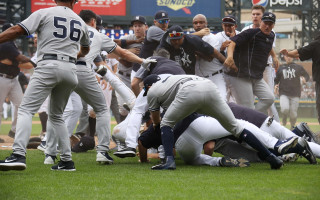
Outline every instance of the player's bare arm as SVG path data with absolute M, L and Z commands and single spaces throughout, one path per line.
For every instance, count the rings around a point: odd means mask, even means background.
M 272 57 L 274 65 L 274 68 L 277 70 L 279 67 L 279 61 L 275 52 L 273 48 L 270 52 L 270 54 Z
M 140 140 L 138 140 L 138 146 L 139 152 L 140 162 L 143 163 L 149 162 L 148 158 L 147 157 L 147 150 L 142 144 Z
M 134 77 L 131 83 L 131 88 L 135 95 L 138 96 L 140 92 L 140 87 L 139 85 L 142 81 L 142 79 Z
M 84 57 L 86 56 L 84 55 L 87 55 L 89 53 L 90 49 L 90 47 L 85 46 L 81 46 L 80 49 L 79 54 L 78 52 L 77 58 Z
M 297 49 L 290 51 L 290 53 L 287 49 L 283 49 L 279 51 L 281 52 L 280 53 L 286 56 L 294 58 L 299 58 L 299 54 Z
M 25 35 L 26 33 L 26 32 L 21 26 L 17 25 L 14 26 L 8 29 L 0 34 L 0 43 L 5 43 L 3 42 L 11 41 L 22 35 Z
M 233 66 L 234 66 L 237 72 L 237 67 L 236 67 L 234 62 L 233 55 L 236 45 L 236 43 L 232 41 L 231 41 L 227 50 L 227 59 L 226 57 L 224 64 L 222 64 L 226 67 L 233 69 L 232 65 Z
M 153 125 L 154 127 L 158 125 L 158 123 L 159 125 L 161 121 L 160 112 L 161 111 L 151 111 L 151 116 L 153 121 Z
M 192 33 L 192 35 L 196 35 L 200 37 L 202 37 L 206 35 L 210 34 L 210 29 L 208 28 L 204 28 L 199 31 Z

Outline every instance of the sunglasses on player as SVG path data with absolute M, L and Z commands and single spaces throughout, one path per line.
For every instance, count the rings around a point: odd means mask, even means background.
M 185 33 L 181 32 L 177 32 L 173 33 L 169 33 L 169 37 L 171 38 L 176 37 L 180 37 Z
M 169 20 L 168 19 L 165 19 L 161 20 L 156 21 L 161 24 L 165 24 L 169 23 Z

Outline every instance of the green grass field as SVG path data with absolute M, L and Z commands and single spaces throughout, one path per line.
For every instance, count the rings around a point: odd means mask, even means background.
M 150 163 L 144 164 L 139 163 L 137 157 L 122 159 L 112 156 L 115 160 L 114 165 L 100 165 L 95 162 L 96 152 L 92 151 L 85 153 L 73 154 L 77 172 L 55 172 L 50 170 L 50 166 L 43 164 L 44 154 L 37 150 L 27 150 L 27 169 L 23 171 L 16 171 L 0 172 L 0 200 L 15 199 L 136 199 L 250 199 L 320 199 L 320 165 L 311 165 L 303 158 L 299 158 L 297 162 L 287 163 L 281 170 L 271 170 L 268 163 L 253 163 L 247 168 L 229 168 L 202 166 L 186 166 L 177 156 L 177 169 L 173 171 L 153 171 L 149 168 L 160 161 L 152 158 Z M 32 135 L 40 135 L 40 125 L 33 125 Z M 10 150 L 0 150 L 0 160 L 11 154 Z M 2 125 L 1 135 L 7 135 L 10 125 Z M 319 125 L 310 126 L 313 131 L 320 131 Z M 312 119 L 301 119 L 297 121 L 304 121 L 313 122 Z

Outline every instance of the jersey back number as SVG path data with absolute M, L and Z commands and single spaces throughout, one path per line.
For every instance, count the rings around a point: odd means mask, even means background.
M 67 20 L 68 19 L 61 17 L 56 17 L 55 15 L 54 20 L 54 25 L 58 30 L 52 33 L 57 38 L 61 38 L 63 39 L 67 37 L 67 30 L 70 29 L 70 33 L 69 38 L 73 41 L 78 42 L 80 38 L 81 32 L 82 31 L 78 28 L 76 27 L 80 26 L 81 28 L 81 22 L 80 22 L 76 20 L 71 20 L 68 27 Z

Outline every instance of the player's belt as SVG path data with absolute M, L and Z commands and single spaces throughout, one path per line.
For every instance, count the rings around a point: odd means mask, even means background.
M 208 78 L 215 75 L 219 74 L 223 72 L 222 68 L 221 70 L 219 70 L 216 72 L 206 76 L 204 76 L 204 78 Z
M 0 73 L 0 77 L 2 77 L 10 79 L 13 79 L 17 76 L 11 76 L 6 74 Z
M 44 54 L 43 58 L 41 59 L 44 60 L 58 60 L 74 63 L 74 64 L 76 63 L 76 59 L 72 57 L 63 55 L 51 54 Z
M 84 61 L 78 61 L 77 60 L 76 65 L 86 65 L 86 62 Z
M 119 70 L 118 73 L 122 75 L 130 78 L 130 74 L 123 72 Z

